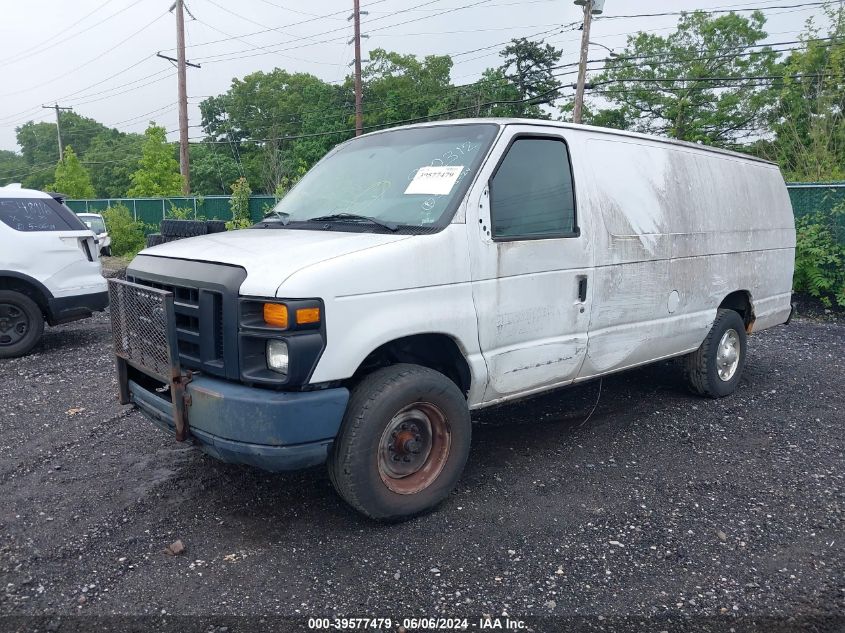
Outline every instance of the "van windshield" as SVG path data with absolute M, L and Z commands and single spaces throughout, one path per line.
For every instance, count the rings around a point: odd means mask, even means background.
M 270 212 L 260 226 L 288 226 L 320 224 L 322 228 L 341 230 L 398 230 L 404 228 L 426 229 L 448 223 L 497 133 L 496 124 L 460 124 L 394 130 L 362 137 L 341 146 L 313 167 L 304 177 Z

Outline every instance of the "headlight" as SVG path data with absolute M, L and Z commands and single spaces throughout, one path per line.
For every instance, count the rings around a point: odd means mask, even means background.
M 287 342 L 272 339 L 267 341 L 266 350 L 267 367 L 273 371 L 285 375 L 288 373 L 289 359 Z

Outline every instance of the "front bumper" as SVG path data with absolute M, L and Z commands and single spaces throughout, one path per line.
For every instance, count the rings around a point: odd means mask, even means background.
M 196 376 L 186 386 L 188 401 L 187 413 L 191 435 L 202 450 L 211 456 L 226 462 L 250 465 L 271 472 L 302 469 L 323 463 L 339 429 L 349 396 L 347 388 L 337 388 L 307 392 L 281 392 L 255 388 L 203 376 Z M 172 403 L 129 379 L 128 388 L 131 402 L 137 405 L 144 415 L 166 431 L 175 434 Z
M 49 311 L 48 318 L 49 325 L 57 325 L 89 317 L 95 312 L 103 311 L 109 305 L 109 298 L 108 291 L 83 294 L 49 299 L 48 304 Z

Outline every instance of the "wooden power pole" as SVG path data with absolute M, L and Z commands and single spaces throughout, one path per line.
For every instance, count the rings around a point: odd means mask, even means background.
M 360 136 L 363 132 L 362 91 L 362 81 L 361 74 L 362 62 L 361 57 L 360 0 L 354 0 L 354 12 L 352 17 L 354 21 L 354 80 L 355 102 L 355 132 L 356 136 Z
M 190 195 L 190 170 L 188 132 L 187 90 L 186 85 L 186 66 L 201 68 L 199 64 L 186 61 L 184 23 L 184 0 L 175 0 L 170 10 L 175 12 L 176 22 L 177 58 L 173 58 L 158 52 L 157 56 L 175 64 L 177 68 L 178 97 L 177 95 L 180 142 L 180 169 L 183 185 L 182 189 L 184 195 Z
M 175 5 L 177 48 L 178 101 L 178 109 L 180 144 L 180 170 L 182 177 L 184 195 L 190 195 L 190 170 L 189 157 L 188 134 L 187 92 L 186 83 L 186 65 L 184 19 L 183 0 L 176 0 Z
M 50 106 L 44 105 L 43 108 L 54 109 L 56 114 L 57 135 L 58 139 L 58 145 L 59 161 L 63 163 L 63 147 L 61 133 L 61 129 L 60 110 L 67 110 L 69 111 L 73 108 L 67 107 L 61 107 L 57 104 Z
M 584 12 L 580 55 L 579 68 L 573 112 L 573 122 L 579 125 L 582 121 L 582 114 L 584 95 L 584 88 L 586 80 L 586 68 L 589 50 L 589 41 L 593 7 L 593 0 L 584 0 Z

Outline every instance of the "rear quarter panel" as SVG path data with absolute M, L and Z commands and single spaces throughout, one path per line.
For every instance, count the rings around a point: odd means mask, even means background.
M 588 356 L 581 374 L 584 378 L 691 351 L 699 346 L 715 318 L 718 305 L 730 293 L 741 289 L 750 292 L 757 319 L 755 330 L 784 322 L 789 315 L 795 241 L 792 211 L 785 185 L 776 166 L 740 157 L 647 139 L 618 137 L 612 134 L 588 133 L 587 148 L 592 168 L 587 176 L 588 210 L 596 218 L 595 247 L 596 254 L 595 287 Z

